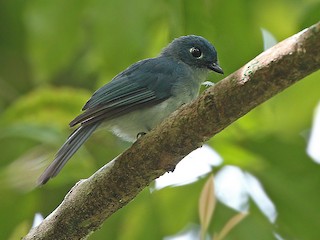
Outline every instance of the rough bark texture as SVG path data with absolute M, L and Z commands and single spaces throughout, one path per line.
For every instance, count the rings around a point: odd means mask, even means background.
M 135 196 L 153 180 L 169 170 L 173 170 L 176 164 L 186 155 L 203 144 L 207 140 L 258 105 L 285 89 L 299 80 L 320 68 L 320 22 L 287 39 L 261 54 L 237 71 L 207 90 L 195 101 L 181 108 L 154 130 L 137 141 L 133 146 L 111 162 L 106 165 L 89 178 L 76 184 L 67 195 L 64 200 L 39 226 L 32 229 L 24 239 L 82 239 L 100 227 L 109 216 L 132 200 Z

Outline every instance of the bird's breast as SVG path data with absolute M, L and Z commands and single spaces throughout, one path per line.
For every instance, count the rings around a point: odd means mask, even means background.
M 150 107 L 146 107 L 141 109 L 135 110 L 117 118 L 112 120 L 108 121 L 109 128 L 117 135 L 127 141 L 133 142 L 137 139 L 137 134 L 142 132 L 146 133 L 150 131 L 159 124 L 173 112 L 183 105 L 190 102 L 196 98 L 199 92 L 200 85 L 205 79 L 207 74 L 203 71 L 192 71 L 185 75 L 181 76 L 179 80 L 173 86 L 171 90 L 171 97 L 170 97 L 162 102 Z

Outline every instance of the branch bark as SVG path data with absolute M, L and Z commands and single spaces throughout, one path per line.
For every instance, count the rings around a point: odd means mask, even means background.
M 273 96 L 320 68 L 320 21 L 318 23 L 283 41 L 258 56 L 241 68 L 203 93 L 196 101 L 184 106 L 175 112 L 154 130 L 141 138 L 127 150 L 115 159 L 107 164 L 90 177 L 77 183 L 66 196 L 63 202 L 38 226 L 32 229 L 23 239 L 81 239 L 98 229 L 108 217 L 131 201 L 137 194 L 155 179 L 167 171 L 173 170 L 175 166 L 182 158 L 229 125 L 233 122 Z

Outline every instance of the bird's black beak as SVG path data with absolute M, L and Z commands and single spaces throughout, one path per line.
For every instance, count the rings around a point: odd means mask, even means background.
M 208 65 L 208 68 L 211 70 L 221 74 L 225 74 L 224 73 L 222 69 L 218 64 L 219 63 L 212 63 Z

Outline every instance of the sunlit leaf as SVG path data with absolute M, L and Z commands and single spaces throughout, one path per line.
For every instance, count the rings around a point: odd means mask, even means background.
M 307 148 L 307 152 L 310 157 L 316 162 L 320 164 L 320 102 L 319 102 L 315 110 L 312 128 L 308 144 Z
M 246 189 L 248 193 L 254 202 L 259 208 L 261 211 L 268 219 L 271 223 L 275 223 L 278 214 L 275 205 L 269 197 L 265 191 L 262 185 L 258 179 L 249 173 L 245 172 L 244 177 L 246 185 Z
M 275 233 L 274 234 L 274 235 L 276 239 L 277 240 L 286 240 L 284 238 L 279 235 L 281 234 Z
M 36 213 L 34 217 L 34 222 L 33 220 L 32 228 L 36 227 L 42 222 L 44 218 L 40 213 Z
M 223 240 L 231 230 L 245 218 L 248 214 L 246 213 L 239 213 L 230 219 L 225 225 L 221 231 L 217 236 L 214 236 L 213 240 Z
M 214 190 L 213 175 L 210 175 L 203 188 L 199 199 L 199 215 L 201 226 L 201 236 L 203 240 L 207 230 L 214 212 L 214 210 L 216 202 Z
M 268 219 L 271 223 L 275 223 L 276 218 L 278 213 L 274 204 L 270 198 L 265 191 L 262 185 L 256 177 L 249 173 L 243 171 L 239 168 L 234 166 L 224 166 L 216 175 L 215 182 L 216 194 L 217 198 L 223 203 L 232 208 L 238 211 L 244 212 L 249 210 L 250 207 L 249 200 L 251 198 L 261 211 Z
M 180 186 L 192 183 L 193 182 L 204 176 L 211 171 L 213 166 L 219 166 L 222 162 L 221 157 L 210 147 L 206 145 L 202 147 L 197 149 L 192 152 L 179 162 L 173 172 L 166 173 L 162 176 L 156 179 L 154 189 L 152 187 L 151 190 L 159 190 L 165 187 L 170 186 Z
M 235 166 L 225 166 L 220 170 L 216 173 L 215 180 L 215 184 L 216 196 L 219 201 L 232 208 L 238 211 L 247 211 L 249 208 L 249 196 L 246 188 L 246 184 L 244 179 L 244 175 L 241 169 Z
M 191 224 L 187 226 L 186 229 L 183 230 L 177 234 L 173 236 L 168 236 L 163 238 L 163 240 L 194 240 L 199 238 L 199 235 L 200 231 L 199 226 L 198 226 L 194 224 Z
M 261 28 L 262 35 L 263 41 L 263 45 L 264 45 L 263 49 L 266 50 L 277 44 L 277 41 L 273 35 L 267 30 L 263 28 Z

